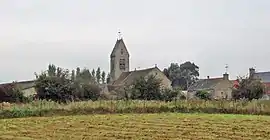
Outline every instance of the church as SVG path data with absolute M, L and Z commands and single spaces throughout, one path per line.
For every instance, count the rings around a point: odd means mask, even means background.
M 122 37 L 119 37 L 116 42 L 110 56 L 110 83 L 108 83 L 108 90 L 110 91 L 117 87 L 129 86 L 138 78 L 142 77 L 146 78 L 151 75 L 157 76 L 156 77 L 156 78 L 161 80 L 161 87 L 164 88 L 172 88 L 171 86 L 171 82 L 163 72 L 156 66 L 149 68 L 131 71 L 130 70 L 130 54 L 128 51 L 127 47 L 124 42 Z

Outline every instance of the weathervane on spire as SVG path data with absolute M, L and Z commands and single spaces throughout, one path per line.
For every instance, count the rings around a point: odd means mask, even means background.
M 229 67 L 227 63 L 225 66 L 226 71 L 226 75 L 228 73 L 228 69 Z
M 118 35 L 118 40 L 121 40 L 122 39 L 122 35 L 120 30 L 119 28 Z

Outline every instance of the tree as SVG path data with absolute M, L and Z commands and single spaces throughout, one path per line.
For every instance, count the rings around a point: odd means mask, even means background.
M 169 76 L 167 77 L 171 80 L 177 79 L 175 78 L 180 78 L 181 77 L 181 73 L 180 66 L 179 67 L 178 63 L 171 63 L 169 67 L 164 69 L 163 71 L 166 76 Z
M 95 83 L 95 81 L 92 76 L 89 70 L 89 69 L 84 68 L 80 74 L 80 79 L 83 81 L 80 81 L 88 84 L 91 83 Z
M 202 90 L 198 91 L 197 91 L 195 95 L 197 97 L 200 99 L 206 100 L 210 100 L 211 98 L 211 94 L 209 92 Z
M 76 78 L 77 80 L 80 76 L 80 72 L 81 74 L 80 69 L 78 66 L 76 69 Z
M 192 63 L 188 61 L 184 63 L 179 65 L 178 63 L 171 63 L 169 67 L 164 69 L 163 72 L 172 82 L 172 86 L 176 86 L 181 88 L 184 90 L 185 90 L 198 79 L 199 73 L 199 67 L 193 63 Z
M 71 80 L 74 81 L 75 81 L 75 70 L 72 70 L 71 76 Z
M 241 77 L 238 79 L 239 83 L 237 87 L 233 89 L 232 94 L 232 98 L 235 99 L 246 99 L 250 100 L 254 99 L 258 99 L 262 97 L 264 93 L 264 88 L 265 88 L 263 84 L 259 81 L 254 79 L 248 78 L 243 78 Z
M 12 103 L 17 102 L 17 103 L 26 102 L 30 100 L 30 98 L 24 96 L 22 91 L 16 86 L 16 82 L 15 82 L 8 84 L 4 84 L 0 86 L 0 103 L 3 102 L 8 102 Z
M 50 76 L 46 73 L 41 73 L 40 75 L 36 75 L 37 79 L 35 82 L 37 93 L 38 98 L 43 99 L 50 99 L 54 101 L 65 102 L 74 98 L 73 91 L 74 91 L 71 80 L 69 79 L 68 78 L 68 71 L 66 71 L 58 67 L 57 70 L 57 75 L 55 76 Z
M 134 81 L 131 87 L 131 94 L 130 98 L 132 99 L 147 100 L 160 100 L 161 98 L 161 80 L 156 78 L 155 76 L 151 75 L 150 76 L 146 78 L 142 77 L 139 78 Z
M 96 79 L 97 83 L 100 83 L 101 77 L 101 70 L 99 66 L 96 72 Z
M 56 66 L 52 64 L 49 64 L 48 68 L 47 72 L 48 70 L 48 75 L 51 76 L 55 76 L 56 74 Z
M 94 80 L 96 80 L 96 73 L 95 75 L 96 72 L 94 68 L 91 73 Z
M 105 84 L 106 74 L 104 70 L 101 75 L 102 84 Z
M 168 101 L 173 101 L 171 100 L 176 99 L 177 96 L 180 95 L 180 90 L 176 89 L 163 89 L 162 92 L 161 96 L 161 100 Z M 181 97 L 182 99 L 182 96 Z
M 106 83 L 109 84 L 110 82 L 110 73 L 107 74 Z
M 189 85 L 193 84 L 197 79 L 198 81 L 199 71 L 199 67 L 193 63 L 192 63 L 189 61 L 186 62 L 180 65 L 180 69 L 182 73 L 181 72 L 182 77 L 184 77 L 185 78 L 187 83 L 186 83 L 187 85 L 185 86 L 189 87 Z
M 100 89 L 96 83 L 97 82 L 91 82 L 91 77 L 92 77 L 89 70 L 85 69 L 81 72 L 80 73 L 80 68 L 77 68 L 76 72 L 76 76 L 75 80 L 71 80 L 75 77 L 74 75 L 75 71 L 72 72 L 71 77 L 68 70 L 63 69 L 59 67 L 57 67 L 56 71 L 56 75 L 51 74 L 49 75 L 49 71 L 45 72 L 42 73 L 38 75 L 36 73 L 36 79 L 37 77 L 35 84 L 36 86 L 37 96 L 39 99 L 54 100 L 52 101 L 64 102 L 78 100 L 96 100 L 100 95 Z
M 98 99 L 100 96 L 100 92 L 101 90 L 97 85 L 93 84 L 82 84 L 82 90 L 80 90 L 84 93 L 82 93 L 83 97 L 81 98 L 88 100 L 86 99 L 90 99 L 94 101 L 98 100 Z

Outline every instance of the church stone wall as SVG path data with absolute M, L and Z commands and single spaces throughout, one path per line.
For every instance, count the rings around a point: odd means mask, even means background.
M 163 88 L 167 88 L 172 89 L 171 82 L 157 67 L 156 69 L 154 69 L 148 74 L 149 76 L 152 75 L 156 76 L 156 78 L 161 80 L 161 87 Z
M 111 58 L 111 81 L 113 81 L 117 80 L 122 73 L 123 72 L 128 72 L 129 70 L 129 57 L 128 50 L 127 50 L 123 41 L 124 40 L 120 40 L 120 42 L 119 42 L 117 47 L 116 45 L 113 52 L 112 52 L 113 54 Z M 122 59 L 126 61 L 124 61 L 125 67 L 125 69 L 123 70 L 120 69 L 120 60 Z

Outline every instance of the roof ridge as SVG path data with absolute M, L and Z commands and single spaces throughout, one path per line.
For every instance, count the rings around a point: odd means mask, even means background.
M 270 71 L 266 71 L 264 72 L 257 72 L 254 74 L 259 74 L 266 73 L 270 73 Z
M 152 68 L 148 68 L 141 70 L 129 71 L 129 74 L 123 79 L 121 83 L 129 82 L 127 81 L 129 78 L 133 78 L 131 77 L 139 73 L 141 74 L 145 72 L 149 73 L 150 71 L 156 68 L 156 67 Z
M 22 83 L 35 82 L 37 80 L 35 79 L 33 80 L 26 80 L 16 81 L 8 82 L 4 82 L 0 83 L 0 85 L 3 85 L 16 83 L 19 84 L 17 83 Z
M 129 74 L 123 79 L 121 83 L 122 83 L 133 73 L 129 72 Z
M 201 80 L 212 80 L 223 79 L 223 77 L 215 77 L 217 78 L 212 78 L 206 79 L 208 78 L 204 79 L 198 79 Z
M 131 72 L 135 72 L 148 70 L 155 69 L 157 67 L 151 67 L 147 68 L 138 70 L 129 71 Z

